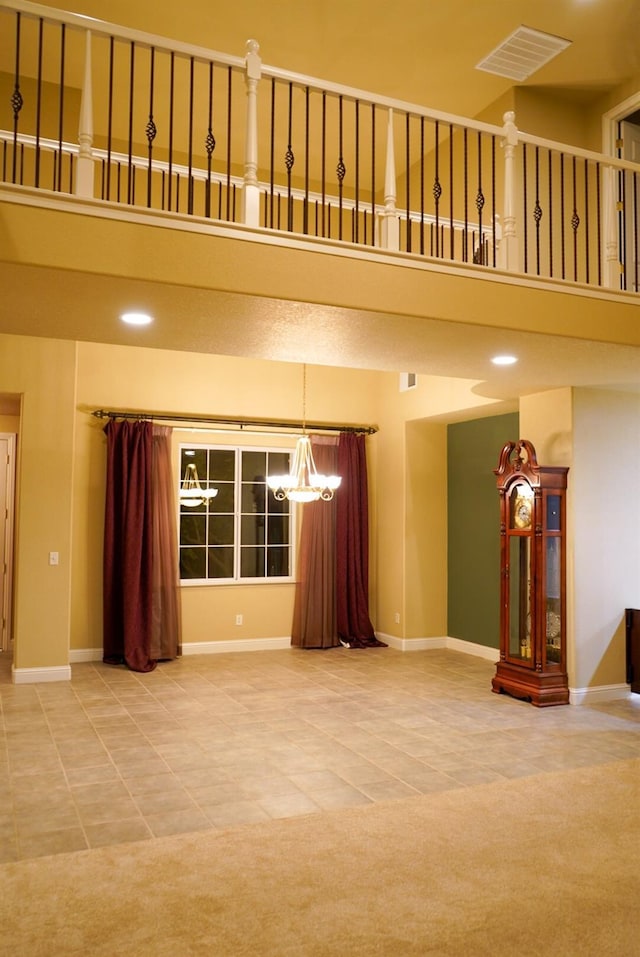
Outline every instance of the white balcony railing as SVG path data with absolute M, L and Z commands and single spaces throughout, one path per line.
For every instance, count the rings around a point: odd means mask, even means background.
M 3 182 L 132 206 L 317 238 L 593 286 L 638 291 L 640 167 L 629 162 L 518 132 L 513 113 L 505 114 L 503 127 L 485 124 L 263 65 L 256 41 L 249 41 L 243 59 L 20 0 L 0 5 L 0 177 Z

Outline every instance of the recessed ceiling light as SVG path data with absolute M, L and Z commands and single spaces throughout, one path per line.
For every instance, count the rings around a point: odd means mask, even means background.
M 122 314 L 120 318 L 125 323 L 131 325 L 142 326 L 147 325 L 153 322 L 153 317 L 148 314 L 140 312 L 128 312 Z
M 514 364 L 518 361 L 516 356 L 509 355 L 496 355 L 498 356 L 492 357 L 491 362 L 496 365 L 510 365 Z

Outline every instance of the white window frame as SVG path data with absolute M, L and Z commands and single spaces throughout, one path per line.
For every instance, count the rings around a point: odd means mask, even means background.
M 286 576 L 241 577 L 241 526 L 243 514 L 241 509 L 242 501 L 242 453 L 247 452 L 274 453 L 292 455 L 292 448 L 288 446 L 253 444 L 249 445 L 241 444 L 206 442 L 189 442 L 181 441 L 178 447 L 178 491 L 183 478 L 182 469 L 183 450 L 194 449 L 233 451 L 235 456 L 234 493 L 234 577 L 220 578 L 180 579 L 180 586 L 185 587 L 195 587 L 224 585 L 285 584 L 295 582 L 295 573 L 297 558 L 297 509 L 295 503 L 289 501 L 289 526 L 290 574 Z M 177 525 L 178 553 L 181 547 L 180 517 L 182 513 L 177 495 Z M 180 554 L 178 554 L 178 566 L 180 566 Z

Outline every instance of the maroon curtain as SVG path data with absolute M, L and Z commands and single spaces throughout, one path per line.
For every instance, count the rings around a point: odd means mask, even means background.
M 150 657 L 152 626 L 153 576 L 153 516 L 151 491 L 153 427 L 151 422 L 109 420 L 104 430 L 107 437 L 107 482 L 105 516 L 104 563 L 103 661 L 113 664 L 126 663 L 133 671 L 146 672 L 153 670 L 157 662 Z
M 336 572 L 337 628 L 341 642 L 351 647 L 362 648 L 387 645 L 377 639 L 369 617 L 368 602 L 368 488 L 366 462 L 365 438 L 364 434 L 340 433 L 338 450 L 338 474 L 343 478 L 336 494 Z
M 328 648 L 340 645 L 336 627 L 336 496 L 329 502 L 321 500 L 305 504 L 302 509 L 302 519 L 292 631 L 292 645 L 304 648 Z M 322 474 L 337 474 L 337 436 L 311 436 L 314 459 L 318 472 Z

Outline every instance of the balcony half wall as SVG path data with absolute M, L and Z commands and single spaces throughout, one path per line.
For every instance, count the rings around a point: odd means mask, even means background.
M 218 225 L 190 217 L 116 208 L 104 203 L 7 186 L 0 188 L 0 280 L 3 292 L 0 332 L 329 365 L 479 378 L 478 349 L 501 350 L 523 337 L 538 349 L 597 348 L 628 365 L 629 384 L 640 379 L 636 348 L 640 345 L 639 301 L 637 295 L 520 276 L 475 264 L 448 264 L 419 257 L 235 225 Z M 118 321 L 119 313 L 132 308 L 149 310 L 157 321 L 143 332 L 124 328 Z M 531 381 L 530 389 L 550 388 L 562 384 L 607 385 L 610 378 L 604 369 L 602 382 L 582 381 L 576 365 L 577 382 Z

